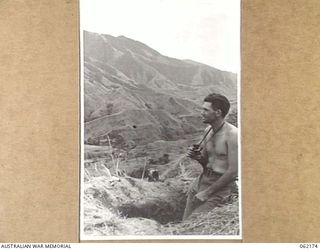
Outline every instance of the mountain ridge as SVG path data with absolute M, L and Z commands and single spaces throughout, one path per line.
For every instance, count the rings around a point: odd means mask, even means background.
M 189 59 L 181 60 L 165 56 L 141 42 L 122 36 L 115 37 L 105 34 L 100 34 L 84 31 L 84 66 L 85 142 L 100 145 L 106 145 L 106 131 L 112 137 L 111 141 L 116 146 L 126 147 L 125 141 L 132 141 L 136 144 L 150 142 L 149 138 L 142 140 L 134 137 L 135 132 L 137 137 L 146 134 L 151 135 L 151 129 L 156 135 L 150 137 L 154 139 L 175 140 L 181 138 L 190 133 L 200 132 L 204 126 L 201 121 L 198 110 L 204 97 L 212 91 L 226 95 L 232 103 L 232 108 L 236 110 L 236 99 L 237 95 L 236 74 L 220 70 L 204 64 L 193 61 Z M 144 120 L 145 131 L 138 129 L 132 129 L 131 125 L 136 118 Z M 185 124 L 187 116 L 191 125 Z M 134 113 L 137 117 L 131 116 L 130 112 Z M 126 133 L 125 128 L 133 134 Z

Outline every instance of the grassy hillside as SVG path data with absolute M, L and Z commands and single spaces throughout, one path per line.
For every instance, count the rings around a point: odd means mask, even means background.
M 204 97 L 211 92 L 223 93 L 232 101 L 232 109 L 236 108 L 236 96 L 237 92 L 236 77 L 234 73 L 222 71 L 203 64 L 188 60 L 179 60 L 162 55 L 155 50 L 140 42 L 122 36 L 118 37 L 93 33 L 84 32 L 84 103 L 85 141 L 90 144 L 104 144 L 106 133 L 121 146 L 125 146 L 122 141 L 130 141 L 130 145 L 134 144 L 139 145 L 147 143 L 153 140 L 175 140 L 180 135 L 202 131 L 203 127 L 199 118 L 199 108 Z M 131 129 L 133 125 L 139 125 L 135 129 Z M 134 115 L 129 115 L 130 111 Z

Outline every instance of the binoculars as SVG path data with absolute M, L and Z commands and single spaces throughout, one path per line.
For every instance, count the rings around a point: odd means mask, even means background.
M 191 151 L 198 153 L 199 152 L 200 153 L 202 149 L 202 147 L 201 149 L 199 144 L 194 144 L 190 147 Z

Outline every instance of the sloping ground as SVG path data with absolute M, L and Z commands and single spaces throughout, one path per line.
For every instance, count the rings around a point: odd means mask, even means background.
M 84 230 L 86 235 L 96 236 L 103 235 L 161 235 L 164 231 L 164 226 L 160 223 L 162 218 L 167 218 L 167 222 L 176 218 L 175 214 L 182 214 L 182 210 L 184 206 L 183 198 L 184 196 L 177 183 L 164 183 L 160 182 L 154 183 L 129 177 L 94 177 L 85 183 L 84 200 Z
M 191 133 L 202 131 L 204 126 L 198 116 L 182 116 L 181 119 L 174 116 L 165 110 L 158 110 L 139 109 L 135 110 L 126 110 L 120 113 L 106 116 L 85 123 L 85 142 L 89 144 L 104 145 L 108 144 L 107 138 L 110 137 L 115 147 L 120 148 L 126 148 L 138 145 L 144 145 L 151 142 L 162 139 L 169 140 L 175 140 L 180 139 Z
M 184 222 L 168 225 L 165 229 L 173 235 L 232 235 L 234 236 L 239 235 L 239 203 L 237 199 L 233 203 L 222 206 L 214 208 L 212 211 L 196 216 L 191 217 L 191 218 Z
M 213 92 L 225 94 L 232 101 L 232 107 L 236 109 L 236 99 L 237 93 L 236 74 L 225 72 L 203 64 L 175 59 L 162 55 L 153 49 L 142 43 L 122 36 L 116 37 L 88 32 L 84 32 L 85 49 L 84 62 L 84 102 L 85 142 L 92 145 L 106 145 L 104 136 L 110 132 L 110 137 L 116 142 L 113 146 L 121 147 L 125 146 L 129 148 L 139 145 L 144 145 L 152 141 L 161 139 L 166 140 L 175 140 L 183 134 L 198 132 L 202 124 L 197 111 L 200 107 L 202 100 L 208 93 Z M 132 129 L 133 125 L 140 125 L 136 128 Z M 137 110 L 142 110 L 138 114 Z
M 183 61 L 164 56 L 140 42 L 123 37 L 115 37 L 85 32 L 84 95 L 84 140 L 87 145 L 108 146 L 110 142 L 113 148 L 124 150 L 130 155 L 132 150 L 144 157 L 151 158 L 150 151 L 145 151 L 145 146 L 159 140 L 169 141 L 184 140 L 195 134 L 201 133 L 204 128 L 198 111 L 202 102 L 202 98 L 210 92 L 218 92 L 224 94 L 230 98 L 234 115 L 230 116 L 234 125 L 236 121 L 236 75 L 229 72 L 224 72 L 206 65 L 189 61 Z M 96 156 L 106 157 L 107 153 L 97 149 L 85 151 L 85 159 L 92 159 Z M 175 153 L 166 152 L 172 159 Z
M 162 173 L 162 180 L 158 182 L 149 182 L 145 179 L 138 179 L 127 176 L 116 176 L 107 169 L 92 167 L 87 165 L 85 175 L 83 203 L 84 207 L 84 233 L 88 236 L 119 236 L 142 235 L 239 235 L 239 227 L 238 204 L 237 200 L 230 204 L 224 205 L 216 208 L 210 212 L 197 217 L 192 217 L 185 222 L 181 222 L 183 211 L 185 206 L 187 189 L 196 173 L 191 161 L 177 161 L 177 162 L 168 169 L 167 173 Z M 168 177 L 171 170 L 172 179 Z

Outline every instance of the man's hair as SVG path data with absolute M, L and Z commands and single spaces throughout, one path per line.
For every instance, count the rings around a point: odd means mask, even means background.
M 212 104 L 212 108 L 215 110 L 220 109 L 222 113 L 222 116 L 225 117 L 229 111 L 230 107 L 230 103 L 228 99 L 224 96 L 219 94 L 213 93 L 211 95 L 210 93 L 207 97 L 206 96 L 204 100 L 205 102 L 209 102 Z

